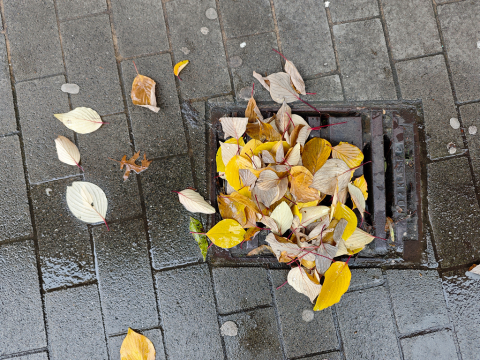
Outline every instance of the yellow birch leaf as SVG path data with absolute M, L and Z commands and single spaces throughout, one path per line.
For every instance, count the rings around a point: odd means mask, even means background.
M 325 164 L 329 157 L 331 152 L 331 145 L 327 140 L 316 137 L 306 143 L 302 155 L 302 162 L 304 167 L 305 167 L 313 174 L 321 168 Z
M 292 207 L 292 212 L 293 216 L 297 215 L 301 224 L 302 218 L 302 213 L 300 211 L 300 207 L 299 209 L 298 204 L 297 204 Z
M 270 141 L 272 142 L 266 142 L 261 144 L 260 146 L 256 147 L 253 154 L 258 156 L 264 150 L 266 150 L 273 154 L 277 153 L 272 151 L 273 147 L 279 142 L 275 141 Z M 284 153 L 288 152 L 289 148 L 290 150 L 290 145 L 285 141 L 283 141 L 282 144 L 284 148 Z
M 261 141 L 254 139 L 251 140 L 246 143 L 246 144 L 242 149 L 240 155 L 248 159 L 249 156 L 250 158 L 250 159 L 255 155 L 254 152 L 254 151 L 258 146 L 262 145 Z
M 363 162 L 364 156 L 361 150 L 357 147 L 353 145 L 346 142 L 340 142 L 340 144 L 332 148 L 332 158 L 337 158 L 343 160 L 348 165 L 350 169 L 354 168 L 358 166 Z
M 314 311 L 319 311 L 327 308 L 339 302 L 342 296 L 348 289 L 351 279 L 351 273 L 347 264 L 343 262 L 334 262 L 324 274 L 325 278 L 324 282 L 314 308 Z
M 155 86 L 156 84 L 154 80 L 146 76 L 141 75 L 137 74 L 132 84 L 131 94 L 132 104 L 140 106 L 145 107 L 157 113 L 161 109 L 157 105 L 155 93 Z
M 230 248 L 235 246 L 239 244 L 244 240 L 244 236 L 246 232 L 238 222 L 234 220 L 230 219 L 225 219 L 216 224 L 213 228 L 209 230 L 206 234 L 211 241 L 217 246 L 224 248 Z
M 346 242 L 349 237 L 353 234 L 357 227 L 357 218 L 354 212 L 350 208 L 339 202 L 336 205 L 333 216 L 335 220 L 346 219 L 347 223 L 346 227 L 343 233 L 342 237 Z
M 222 154 L 221 147 L 219 146 L 217 151 L 216 158 L 217 172 L 225 172 L 225 165 L 222 158 Z M 227 140 L 224 142 L 227 144 L 237 144 L 237 140 L 235 138 L 231 138 Z M 238 145 L 242 147 L 246 145 L 245 144 L 243 140 L 243 138 L 239 138 Z
M 354 180 L 353 184 L 359 188 L 362 192 L 365 200 L 367 200 L 368 196 L 367 188 L 368 190 L 366 179 L 365 181 L 364 175 L 362 175 Z
M 225 173 L 226 179 L 233 189 L 237 190 L 237 191 L 243 187 L 243 184 L 240 177 L 239 172 L 240 169 L 252 169 L 252 163 L 248 160 L 236 154 L 228 163 L 225 168 Z
M 298 209 L 300 209 L 308 207 L 312 207 L 316 206 L 319 202 L 319 200 L 315 200 L 315 201 L 306 202 L 306 203 L 297 202 Z
M 151 341 L 146 337 L 136 332 L 129 328 L 128 333 L 122 343 L 120 351 L 121 360 L 155 360 L 155 349 Z
M 179 77 L 179 74 L 185 67 L 189 62 L 189 60 L 185 60 L 178 62 L 174 67 L 174 75 L 178 77 Z

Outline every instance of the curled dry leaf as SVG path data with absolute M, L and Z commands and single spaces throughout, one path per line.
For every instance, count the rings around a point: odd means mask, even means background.
M 248 118 L 234 117 L 221 117 L 220 120 L 225 137 L 232 137 L 238 140 L 245 133 L 248 122 Z
M 301 224 L 302 226 L 306 226 L 329 214 L 330 208 L 326 206 L 322 206 L 317 206 L 307 207 L 300 209 L 300 211 L 302 215 L 302 220 Z
M 321 290 L 315 305 L 314 311 L 319 311 L 331 306 L 340 301 L 341 297 L 348 289 L 351 279 L 351 273 L 347 264 L 343 262 L 334 262 L 325 273 L 325 279 Z
M 265 241 L 269 244 L 278 260 L 284 252 L 288 257 L 290 261 L 294 259 L 301 254 L 305 252 L 295 244 L 291 243 L 285 238 L 279 237 L 277 239 L 273 233 L 269 233 L 265 239 Z M 279 242 L 278 239 L 279 239 L 285 242 Z M 311 260 L 311 258 L 308 259 Z
M 193 190 L 189 189 L 185 189 L 177 193 L 180 201 L 188 211 L 196 213 L 213 214 L 216 212 L 214 208 L 204 200 L 204 198 L 198 193 Z
M 302 162 L 305 167 L 314 175 L 327 161 L 330 155 L 331 151 L 331 146 L 329 142 L 324 139 L 318 138 L 313 138 L 305 144 L 304 149 L 302 155 Z
M 55 140 L 55 142 L 58 158 L 61 162 L 71 165 L 74 165 L 78 167 L 83 171 L 83 168 L 79 165 L 80 159 L 80 154 L 78 149 L 76 145 L 67 138 L 63 136 L 58 136 Z
M 352 201 L 358 209 L 363 219 L 366 204 L 365 203 L 365 199 L 361 189 L 350 183 L 348 183 L 348 190 L 350 194 Z
M 108 205 L 108 201 L 102 189 L 96 185 L 88 182 L 79 181 L 77 182 L 73 182 L 72 185 L 67 187 L 66 198 L 68 206 L 73 215 L 82 221 L 92 224 L 103 222 L 108 226 L 105 219 Z
M 267 245 L 262 245 L 250 251 L 247 255 L 248 256 L 256 256 L 269 254 L 273 254 L 273 251 L 271 247 Z
M 390 237 L 392 241 L 395 241 L 395 237 L 393 225 L 396 223 L 391 219 L 393 218 L 387 217 L 386 221 L 385 230 L 390 232 Z
M 254 76 L 267 91 L 270 91 L 270 87 L 268 83 L 267 83 L 262 75 L 253 71 L 253 78 Z
M 305 86 L 303 79 L 295 66 L 291 61 L 287 60 L 285 62 L 285 72 L 290 75 L 291 79 L 292 82 L 297 92 L 303 95 L 306 95 Z
M 283 134 L 287 132 L 287 131 L 290 127 L 293 128 L 293 125 L 290 124 L 290 121 L 292 113 L 290 106 L 289 107 L 285 101 L 284 101 L 282 105 L 278 111 L 275 118 L 275 125 L 279 132 Z
M 262 229 L 255 226 L 249 228 L 246 232 L 244 237 L 244 241 L 246 242 L 252 240 Z
M 348 250 L 353 253 L 357 253 L 363 249 L 366 245 L 373 241 L 375 237 L 358 228 L 356 228 L 352 235 L 349 237 L 347 241 L 345 241 L 345 245 Z
M 64 124 L 68 128 L 76 132 L 81 134 L 85 134 L 90 133 L 100 128 L 103 123 L 98 113 L 92 109 L 84 107 L 79 107 L 69 112 L 61 114 L 54 114 L 54 116 Z
M 237 221 L 230 219 L 226 219 L 217 223 L 213 228 L 209 230 L 206 234 L 211 241 L 217 246 L 224 248 L 230 248 L 235 246 L 241 243 L 244 239 L 245 231 L 242 227 Z
M 189 229 L 198 245 L 202 254 L 204 261 L 206 261 L 207 252 L 208 248 L 208 241 L 206 235 L 203 234 L 203 227 L 202 223 L 198 220 L 194 218 L 190 217 L 190 220 Z
M 140 152 L 140 150 L 132 156 L 127 162 L 125 154 L 121 160 L 121 161 L 114 160 L 109 158 L 109 159 L 117 162 L 120 163 L 120 169 L 123 170 L 124 165 L 125 167 L 125 172 L 123 178 L 124 182 L 128 179 L 130 172 L 133 171 L 138 174 L 148 169 L 149 166 L 153 160 L 147 160 L 145 152 L 143 158 L 141 161 L 141 165 L 136 164 L 136 160 L 138 159 Z
M 179 76 L 180 72 L 188 65 L 189 61 L 190 60 L 185 60 L 178 62 L 174 67 L 174 75 L 178 77 L 180 80 Z
M 293 268 L 289 271 L 287 278 L 288 283 L 297 291 L 305 295 L 309 298 L 312 303 L 319 294 L 322 288 L 322 285 L 314 283 L 307 275 L 305 271 L 301 266 Z
M 132 84 L 131 94 L 132 104 L 140 106 L 145 107 L 152 111 L 157 113 L 160 109 L 157 104 L 155 93 L 155 86 L 156 84 L 154 80 L 146 76 L 141 75 L 137 74 Z
M 155 360 L 156 353 L 153 345 L 151 341 L 146 337 L 136 332 L 129 328 L 127 335 L 124 339 L 121 346 L 120 352 L 121 360 Z

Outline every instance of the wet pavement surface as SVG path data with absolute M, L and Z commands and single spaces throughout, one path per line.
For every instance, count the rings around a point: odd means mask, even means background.
M 464 276 L 470 265 L 480 263 L 479 204 L 480 159 L 478 133 L 469 133 L 468 127 L 480 125 L 480 36 L 480 2 L 472 0 L 331 0 L 145 0 L 140 3 L 127 0 L 0 0 L 0 158 L 3 168 L 0 178 L 0 360 L 118 360 L 121 341 L 130 327 L 148 336 L 156 347 L 157 359 L 307 359 L 311 360 L 408 359 L 480 360 L 480 281 Z M 219 266 L 212 262 L 203 263 L 200 251 L 188 231 L 188 214 L 171 191 L 193 186 L 206 197 L 206 175 L 213 163 L 206 159 L 210 108 L 245 105 L 253 82 L 252 71 L 271 73 L 282 70 L 282 59 L 270 49 L 277 49 L 296 64 L 317 106 L 350 105 L 415 104 L 423 120 L 422 157 L 422 262 L 407 265 L 400 259 L 367 265 L 353 264 L 351 287 L 336 306 L 314 314 L 309 300 L 285 284 L 287 270 L 258 266 Z M 107 194 L 109 233 L 103 225 L 88 226 L 71 215 L 65 200 L 66 186 L 80 179 L 98 184 Z M 52 116 L 81 106 L 94 108 L 108 124 L 88 135 L 74 134 Z M 157 81 L 159 113 L 132 105 L 129 93 L 135 71 L 133 59 L 139 71 Z M 59 135 L 64 135 L 79 145 L 84 171 L 58 162 L 53 141 Z M 148 170 L 124 182 L 116 160 L 140 150 L 154 161 Z M 239 327 L 236 336 L 221 335 L 220 327 L 229 320 Z M 173 76 L 173 64 L 188 59 L 181 81 Z M 80 94 L 68 95 L 59 89 L 63 83 L 79 84 Z M 269 101 L 268 93 L 256 86 L 256 100 Z M 459 119 L 460 129 L 450 127 L 450 117 Z M 448 144 L 453 142 L 457 152 L 450 154 Z

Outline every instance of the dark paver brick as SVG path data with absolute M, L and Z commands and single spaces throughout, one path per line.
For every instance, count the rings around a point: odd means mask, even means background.
M 238 1 L 234 0 L 220 0 L 219 2 L 223 23 L 223 27 L 225 31 L 227 38 L 236 37 L 255 34 L 274 30 L 274 26 L 271 5 L 269 0 Z
M 207 179 L 206 181 L 207 172 L 206 163 L 207 165 L 206 146 L 207 143 L 206 138 L 206 121 L 205 114 L 206 106 L 205 102 L 202 101 L 190 104 L 186 102 L 182 104 L 182 114 L 185 120 L 193 153 L 195 172 L 197 183 L 197 189 L 200 194 L 205 197 L 207 196 Z
M 383 0 L 382 2 L 392 50 L 393 57 L 396 59 L 401 59 L 430 54 L 442 51 L 442 47 L 434 14 L 432 2 L 425 0 L 402 1 L 388 0 Z
M 9 136 L 0 139 L 0 152 L 2 155 L 1 165 L 3 170 L 0 179 L 0 242 L 3 240 L 32 235 L 31 220 L 24 174 L 20 148 L 20 143 L 17 136 Z
M 410 270 L 387 270 L 387 276 L 396 320 L 400 333 L 404 333 L 415 332 L 437 326 L 448 325 L 449 321 L 446 305 L 440 280 L 436 271 Z
M 44 288 L 48 289 L 77 284 L 93 280 L 95 276 L 95 268 L 87 225 L 76 218 L 70 211 L 66 202 L 66 188 L 74 181 L 79 181 L 79 178 L 73 178 L 32 186 L 31 191 L 39 247 L 41 268 Z
M 480 103 L 474 103 L 470 104 L 464 105 L 460 107 L 460 112 L 465 135 L 467 139 L 469 148 L 469 152 L 473 167 L 476 182 L 478 187 L 480 184 L 480 140 L 478 137 L 478 129 L 480 129 Z M 468 129 L 472 126 L 477 126 L 477 133 L 473 134 L 470 134 Z
M 346 359 L 400 359 L 400 355 L 395 335 L 394 325 L 389 304 L 388 294 L 384 287 L 375 287 L 370 289 L 351 292 L 344 294 L 337 307 L 338 319 L 344 345 L 345 355 Z M 375 347 L 370 345 L 375 343 Z
M 55 12 L 54 4 L 54 0 L 5 0 L 4 4 L 7 34 L 10 44 L 11 53 L 15 79 L 17 81 L 35 78 L 48 75 L 58 74 L 64 72 L 64 68 Z
M 150 328 L 158 325 L 158 317 L 152 276 L 148 253 L 146 234 L 144 230 L 144 224 L 142 218 L 112 225 L 109 232 L 105 227 L 97 227 L 93 229 L 100 295 L 105 319 L 105 326 L 107 334 L 121 333 L 127 331 L 128 327 L 135 328 Z
M 480 98 L 480 90 L 478 85 L 480 81 L 480 75 L 477 69 L 480 67 L 479 46 L 478 42 L 480 39 L 478 28 L 478 24 L 480 21 L 480 4 L 476 1 L 468 1 L 461 2 L 437 7 L 440 20 L 449 62 L 453 77 L 456 94 L 459 101 L 466 101 Z
M 367 287 L 371 287 L 383 284 L 384 280 L 383 275 L 381 269 L 377 268 L 367 268 L 363 269 L 351 269 L 352 277 L 348 291 L 352 291 Z
M 343 79 L 343 83 L 345 88 L 345 95 L 347 100 L 375 100 L 396 99 L 396 94 L 384 36 L 382 26 L 379 19 L 372 19 L 372 20 L 336 25 L 333 27 Z
M 0 112 L 2 116 L 0 120 L 1 134 L 6 134 L 17 130 L 17 126 L 16 121 L 13 101 L 8 60 L 5 39 L 3 33 L 0 37 Z
M 60 20 L 92 14 L 98 13 L 107 10 L 107 2 L 102 0 L 57 0 L 56 2 L 58 14 Z
M 53 116 L 54 114 L 68 112 L 69 108 L 67 95 L 60 90 L 61 85 L 65 83 L 64 75 L 54 77 L 24 82 L 16 85 L 19 114 L 22 130 L 26 161 L 30 182 L 36 183 L 79 173 L 79 169 L 75 166 L 68 165 L 59 161 L 54 141 L 60 134 L 73 141 L 73 132 Z
M 199 248 L 188 229 L 190 216 L 199 217 L 188 212 L 178 201 L 178 195 L 171 191 L 181 191 L 194 185 L 191 173 L 190 160 L 186 155 L 181 157 L 164 159 L 153 162 L 148 170 L 141 175 L 152 248 L 153 266 L 157 269 L 195 262 L 202 258 Z
M 23 356 L 17 357 L 14 358 L 17 360 L 48 360 L 48 356 L 46 352 L 40 352 L 42 353 L 37 353 Z
M 84 106 L 92 108 L 101 115 L 111 114 L 124 111 L 124 107 L 114 50 L 109 16 L 107 14 L 64 22 L 60 26 L 62 35 L 68 81 L 79 85 L 80 89 L 79 94 L 72 96 L 71 100 L 74 107 Z
M 403 350 L 405 360 L 420 360 L 429 359 L 448 360 L 457 359 L 457 354 L 451 331 L 444 330 L 437 332 L 411 338 L 402 339 L 401 343 Z
M 157 329 L 151 329 L 153 330 L 140 331 L 140 333 L 148 338 L 152 343 L 155 349 L 156 355 L 155 360 L 166 360 L 165 356 L 163 343 L 161 330 Z M 119 358 L 120 349 L 126 334 L 118 336 L 108 338 L 108 345 L 109 349 L 110 359 L 114 360 Z
M 267 271 L 263 268 L 215 268 L 212 270 L 219 313 L 227 313 L 236 311 L 249 309 L 261 305 L 270 305 L 272 301 L 268 279 Z
M 380 15 L 377 1 L 373 0 L 358 0 L 354 1 L 346 0 L 338 0 L 330 2 L 329 6 L 333 22 L 340 22 Z
M 224 336 L 224 340 L 227 353 L 228 360 L 254 360 L 258 359 L 271 360 L 275 360 L 283 358 L 275 316 L 275 312 L 273 308 L 265 308 L 226 316 L 221 318 L 221 322 L 232 321 L 238 326 L 238 336 Z
M 306 97 L 302 97 L 308 102 L 315 101 L 342 101 L 344 100 L 342 88 L 340 79 L 339 75 L 332 75 L 319 78 L 308 80 L 305 81 L 306 87 L 307 92 L 315 93 L 315 95 L 310 95 Z
M 24 242 L 17 242 L 0 246 L 0 297 L 1 301 L 0 314 L 0 356 L 39 348 L 46 346 L 46 340 L 38 275 L 33 241 L 28 240 Z
M 272 51 L 272 48 L 278 49 L 276 35 L 273 32 L 247 37 L 242 37 L 235 39 L 227 40 L 227 51 L 229 56 L 235 91 L 238 100 L 244 100 L 239 93 L 250 95 L 253 82 L 255 92 L 254 96 L 257 101 L 271 101 L 270 93 L 253 77 L 253 71 L 265 76 L 274 73 L 283 71 L 279 55 Z M 245 43 L 244 47 L 240 46 Z
M 469 278 L 464 275 L 465 269 L 443 273 L 443 284 L 446 295 L 448 308 L 454 324 L 459 346 L 463 360 L 476 360 L 480 351 L 480 280 L 474 280 Z
M 460 130 L 454 130 L 449 124 L 450 118 L 457 116 L 445 63 L 443 55 L 425 58 L 397 63 L 396 66 L 403 99 L 422 99 L 422 103 L 424 114 L 425 128 L 427 139 L 427 150 L 430 158 L 436 158 L 449 155 L 447 147 L 447 143 L 454 142 L 459 150 L 463 145 Z
M 128 109 L 131 120 L 133 133 L 137 150 L 145 151 L 150 158 L 171 155 L 186 153 L 188 151 L 185 138 L 185 132 L 181 116 L 178 98 L 172 69 L 173 67 L 170 54 L 164 54 L 136 59 L 135 62 L 140 74 L 150 77 L 156 82 L 157 106 L 161 108 L 157 114 L 146 108 L 133 105 L 130 96 L 132 83 L 137 74 L 133 63 L 129 61 L 122 62 L 122 69 L 125 91 L 127 98 Z
M 317 1 L 313 0 L 273 0 L 277 22 L 280 33 L 280 38 L 282 51 L 286 58 L 293 62 L 302 76 L 311 75 L 327 72 L 336 69 L 335 59 L 331 37 L 325 10 L 323 5 Z
M 140 215 L 142 211 L 140 202 L 138 186 L 134 172 L 131 172 L 128 181 L 123 181 L 123 175 L 126 169 L 120 170 L 120 164 L 109 159 L 109 158 L 120 161 L 125 154 L 128 160 L 132 155 L 132 148 L 128 132 L 127 120 L 124 114 L 105 117 L 103 120 L 109 123 L 92 133 L 88 134 L 78 134 L 79 149 L 82 156 L 81 163 L 84 170 L 85 180 L 93 183 L 100 187 L 106 194 L 108 201 L 108 205 L 107 220 L 129 217 Z M 147 159 L 152 158 L 147 152 Z M 136 163 L 141 163 L 139 158 Z M 143 159 L 143 150 L 141 156 Z
M 478 221 L 480 214 L 480 209 L 476 201 L 472 201 L 476 198 L 467 158 L 457 158 L 427 165 L 429 183 L 428 188 L 428 211 L 436 246 L 438 261 L 443 268 L 469 263 L 480 257 L 480 233 Z M 452 181 L 445 181 L 445 179 L 452 179 Z
M 275 299 L 287 357 L 294 357 L 317 353 L 337 349 L 339 345 L 337 337 L 331 309 L 327 309 L 319 312 L 314 312 L 314 318 L 310 323 L 303 320 L 302 315 L 305 310 L 312 311 L 314 306 L 306 296 L 295 291 L 290 285 L 286 284 L 277 290 L 287 279 L 288 270 L 273 270 L 270 271 L 275 294 Z
M 182 72 L 180 87 L 183 99 L 191 99 L 231 92 L 231 87 L 221 33 L 218 18 L 211 20 L 206 17 L 206 11 L 210 8 L 216 9 L 216 4 L 214 0 L 208 0 L 200 2 L 193 0 L 175 0 L 166 3 L 167 14 L 175 62 L 190 60 L 189 64 Z
M 212 284 L 207 264 L 203 264 L 162 272 L 156 274 L 159 306 L 164 330 L 166 352 L 169 360 L 198 359 L 223 359 L 224 357 L 221 343 L 220 334 L 215 307 Z
M 121 56 L 125 57 L 162 51 L 169 49 L 164 16 L 161 1 L 149 0 L 138 2 L 133 2 L 129 0 L 112 0 L 113 20 L 116 33 L 118 40 L 119 51 Z
M 98 292 L 96 284 L 88 286 L 73 288 L 53 292 L 45 294 L 45 304 L 47 319 L 47 327 L 50 355 L 50 360 L 103 360 L 107 359 L 107 349 L 104 330 L 102 322 L 102 317 Z

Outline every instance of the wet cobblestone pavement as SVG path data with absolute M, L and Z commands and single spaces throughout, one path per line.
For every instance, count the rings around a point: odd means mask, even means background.
M 0 149 L 2 169 L 0 179 L 0 360 L 116 360 L 128 326 L 148 336 L 156 347 L 157 359 L 179 360 L 190 359 L 331 359 L 446 359 L 480 360 L 480 281 L 465 277 L 467 267 L 480 262 L 479 134 L 468 134 L 468 126 L 480 126 L 480 1 L 470 0 L 180 0 L 0 0 Z M 188 214 L 171 191 L 193 186 L 206 196 L 206 120 L 210 107 L 244 103 L 253 81 L 252 71 L 271 73 L 282 70 L 282 59 L 270 49 L 278 49 L 296 64 L 316 102 L 324 105 L 414 102 L 422 108 L 425 134 L 424 223 L 428 260 L 417 267 L 396 265 L 352 269 L 351 288 L 333 308 L 311 314 L 312 305 L 307 298 L 285 285 L 286 271 L 266 267 L 221 267 L 202 262 L 201 254 L 188 231 Z M 109 200 L 107 219 L 111 227 L 108 233 L 103 225 L 87 226 L 69 213 L 65 198 L 66 186 L 81 179 L 99 184 Z M 74 134 L 52 116 L 80 106 L 92 107 L 109 123 L 90 135 Z M 160 111 L 156 113 L 132 105 L 129 93 L 135 70 L 132 59 L 141 73 L 156 80 Z M 124 182 L 117 164 L 107 159 L 129 156 L 140 149 L 154 160 L 149 170 Z M 53 140 L 61 134 L 77 142 L 85 172 L 57 161 Z M 221 336 L 220 327 L 228 320 L 238 324 L 238 336 Z M 186 59 L 191 60 L 180 81 L 173 76 L 173 64 Z M 64 82 L 79 84 L 80 94 L 70 96 L 59 89 Z M 268 93 L 256 86 L 256 100 L 269 100 Z M 461 127 L 455 131 L 448 123 L 452 117 L 459 119 Z M 446 144 L 453 142 L 458 152 L 450 154 Z

